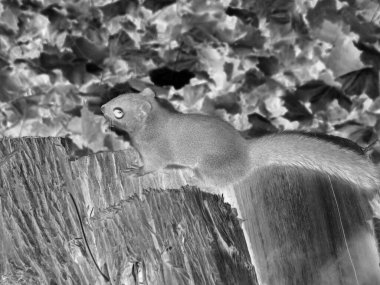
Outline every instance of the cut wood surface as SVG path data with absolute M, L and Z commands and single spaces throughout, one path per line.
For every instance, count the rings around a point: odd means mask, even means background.
M 81 226 L 70 193 L 74 198 L 83 222 L 83 228 L 93 255 L 103 274 L 110 279 L 110 284 L 257 284 L 255 271 L 250 262 L 248 251 L 235 211 L 218 196 L 202 192 L 192 187 L 179 187 L 185 183 L 182 173 L 149 175 L 142 178 L 129 177 L 125 170 L 135 159 L 133 152 L 125 151 L 115 153 L 105 152 L 70 161 L 66 141 L 60 138 L 22 138 L 18 139 L 1 139 L 0 144 L 0 284 L 107 284 L 106 280 L 98 271 L 84 242 Z

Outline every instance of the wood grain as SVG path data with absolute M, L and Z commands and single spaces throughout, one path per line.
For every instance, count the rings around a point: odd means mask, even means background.
M 5 284 L 107 284 L 96 268 L 84 244 L 78 217 L 68 193 L 72 194 L 78 206 L 90 248 L 102 272 L 110 277 L 112 284 L 257 284 L 254 269 L 250 263 L 247 247 L 235 211 L 218 196 L 202 192 L 194 187 L 179 187 L 184 181 L 181 173 L 159 174 L 138 178 L 130 177 L 124 171 L 135 159 L 133 152 L 101 153 L 70 161 L 64 138 L 23 138 L 19 139 L 1 139 L 0 144 L 0 204 L 1 208 L 0 223 L 0 268 L 1 282 Z

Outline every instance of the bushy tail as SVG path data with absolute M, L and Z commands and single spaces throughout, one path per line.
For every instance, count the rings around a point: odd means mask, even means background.
M 377 193 L 380 185 L 380 169 L 369 160 L 365 155 L 351 149 L 318 137 L 314 137 L 300 133 L 287 133 L 285 132 L 273 135 L 268 135 L 252 140 L 250 147 L 250 152 L 252 168 L 257 168 L 272 165 L 280 165 L 292 167 L 296 167 L 318 171 L 350 182 L 365 190 L 370 197 Z

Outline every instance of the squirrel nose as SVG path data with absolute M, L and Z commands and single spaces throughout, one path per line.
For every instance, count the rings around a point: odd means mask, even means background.
M 105 111 L 105 106 L 103 105 L 102 104 L 101 108 L 100 108 L 102 113 L 106 112 Z

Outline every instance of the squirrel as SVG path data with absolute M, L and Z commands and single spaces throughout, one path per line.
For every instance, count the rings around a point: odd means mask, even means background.
M 335 282 L 344 282 L 349 279 L 356 280 L 356 284 L 380 284 L 380 276 L 378 269 L 377 245 L 375 244 L 372 218 L 380 215 L 367 208 L 367 203 L 360 200 L 376 200 L 380 183 L 380 170 L 367 157 L 364 150 L 350 140 L 327 135 L 288 131 L 264 135 L 247 140 L 233 126 L 218 118 L 200 114 L 183 114 L 163 107 L 151 89 L 146 89 L 139 93 L 131 93 L 120 95 L 102 106 L 101 110 L 113 129 L 127 132 L 132 146 L 137 150 L 144 166 L 131 170 L 138 176 L 169 168 L 190 168 L 202 187 L 212 191 L 216 188 L 223 188 L 240 183 L 237 189 L 241 190 L 237 196 L 247 202 L 242 208 L 247 216 L 259 213 L 255 219 L 251 219 L 248 228 L 254 262 L 259 278 L 266 284 L 295 284 L 293 278 L 312 278 L 316 282 L 302 284 L 353 284 Z M 265 203 L 265 196 L 256 196 L 272 190 L 276 195 L 268 195 L 277 200 Z M 283 191 L 289 191 L 289 199 L 284 199 Z M 295 209 L 291 208 L 301 203 L 306 206 Z M 301 258 L 294 260 L 295 252 L 299 253 Z M 355 279 L 348 273 L 352 267 Z M 315 227 L 308 222 L 315 218 Z M 287 274 L 290 269 L 294 276 Z M 348 250 L 339 250 L 342 246 Z M 262 228 L 260 219 L 264 220 Z M 256 200 L 251 197 L 262 197 Z M 274 217 L 265 218 L 268 214 Z
M 366 156 L 359 147 L 352 147 L 353 143 L 344 143 L 343 139 L 335 140 L 326 135 L 315 135 L 299 132 L 285 132 L 265 135 L 252 139 L 246 139 L 232 126 L 221 119 L 201 114 L 184 114 L 167 110 L 158 103 L 152 90 L 148 88 L 139 93 L 133 93 L 120 95 L 102 106 L 101 110 L 112 127 L 125 131 L 129 134 L 132 146 L 137 150 L 143 162 L 143 166 L 136 170 L 135 175 L 143 175 L 166 168 L 190 168 L 198 179 L 203 182 L 218 187 L 236 183 L 246 178 L 253 170 L 272 165 L 290 167 L 298 167 L 327 174 L 355 185 L 362 189 L 371 197 L 376 193 L 380 184 L 380 171 Z

